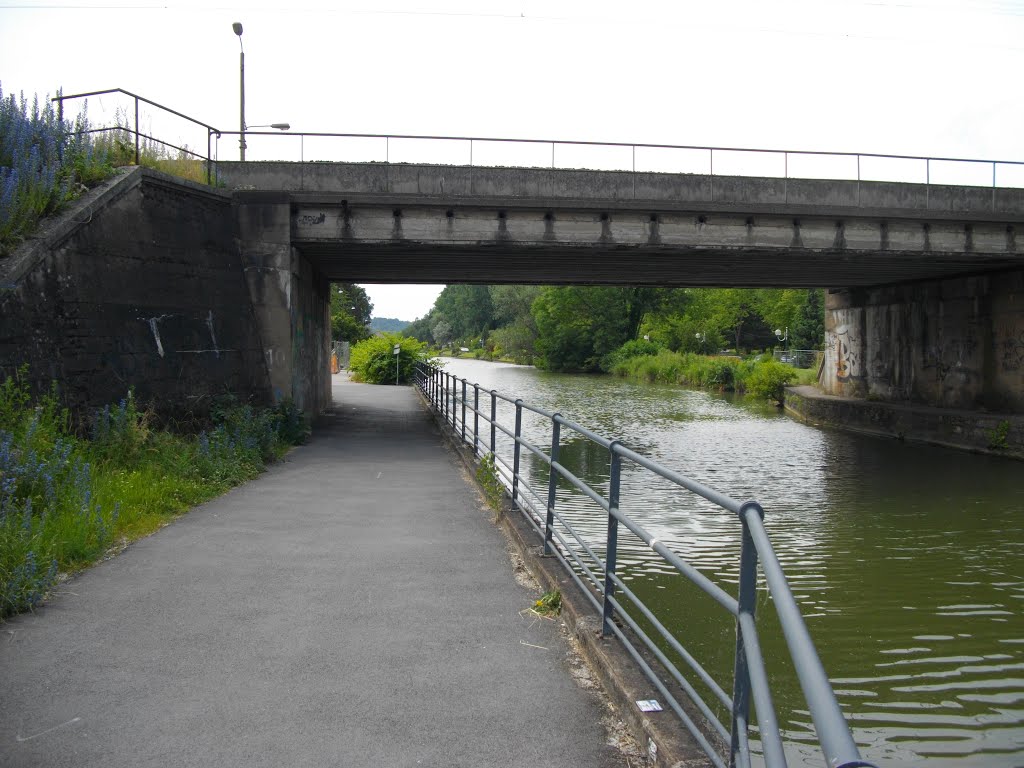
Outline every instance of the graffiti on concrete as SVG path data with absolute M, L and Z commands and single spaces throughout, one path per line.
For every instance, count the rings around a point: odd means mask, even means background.
M 1024 329 L 1018 331 L 1016 338 L 1008 337 L 1003 341 L 1002 346 L 1003 355 L 1002 362 L 1003 370 L 1016 372 L 1024 368 Z
M 324 212 L 320 212 L 319 215 L 311 214 L 301 214 L 298 218 L 298 223 L 301 225 L 312 226 L 324 224 L 327 216 Z
M 925 350 L 924 361 L 924 368 L 935 370 L 936 380 L 941 383 L 954 371 L 958 371 L 963 375 L 969 375 L 971 371 L 967 362 L 977 348 L 977 341 L 972 335 L 939 345 L 934 345 Z
M 828 334 L 828 345 L 836 364 L 836 380 L 842 382 L 846 382 L 865 378 L 858 349 L 860 345 L 851 335 L 850 327 L 846 325 L 841 325 L 836 327 L 834 332 Z

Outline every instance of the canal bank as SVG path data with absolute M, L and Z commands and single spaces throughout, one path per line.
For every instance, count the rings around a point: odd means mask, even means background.
M 1024 459 L 1024 416 L 973 411 L 936 408 L 918 405 L 893 403 L 825 394 L 813 386 L 786 387 L 784 405 L 786 413 L 806 424 L 836 428 L 879 437 L 884 437 L 1019 459 Z

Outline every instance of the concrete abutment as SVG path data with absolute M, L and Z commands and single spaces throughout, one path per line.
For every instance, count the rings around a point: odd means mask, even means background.
M 1019 270 L 902 285 L 831 291 L 826 296 L 826 352 L 820 381 L 826 394 L 887 402 L 986 412 L 1024 413 L 1024 270 Z

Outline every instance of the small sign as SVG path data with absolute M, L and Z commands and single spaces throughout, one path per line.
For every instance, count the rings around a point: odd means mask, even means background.
M 399 344 L 395 344 L 393 350 L 393 354 L 397 356 L 400 354 L 400 346 Z
M 642 712 L 654 712 L 663 711 L 663 708 L 657 700 L 637 700 L 636 703 L 639 708 Z

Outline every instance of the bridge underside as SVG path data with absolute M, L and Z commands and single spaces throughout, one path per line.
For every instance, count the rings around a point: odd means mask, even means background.
M 1024 265 L 1024 253 L 1017 253 L 1014 226 L 1001 222 L 959 222 L 855 216 L 806 216 L 798 212 L 746 214 L 725 211 L 607 210 L 564 206 L 539 208 L 451 203 L 434 207 L 393 197 L 387 203 L 347 201 L 330 205 L 287 201 L 291 222 L 291 243 L 327 277 L 341 282 L 596 284 L 636 284 L 694 286 L 832 286 L 859 287 L 903 283 L 1006 270 Z
M 451 246 L 387 243 L 347 246 L 308 243 L 297 245 L 300 252 L 332 281 L 360 283 L 604 284 L 769 287 L 820 287 L 826 284 L 859 287 L 912 282 L 1001 271 L 1021 266 L 1020 259 L 993 257 L 966 258 L 962 255 L 887 251 L 852 255 L 840 252 L 749 249 L 693 248 L 689 249 L 637 246 L 620 247 L 480 244 Z

